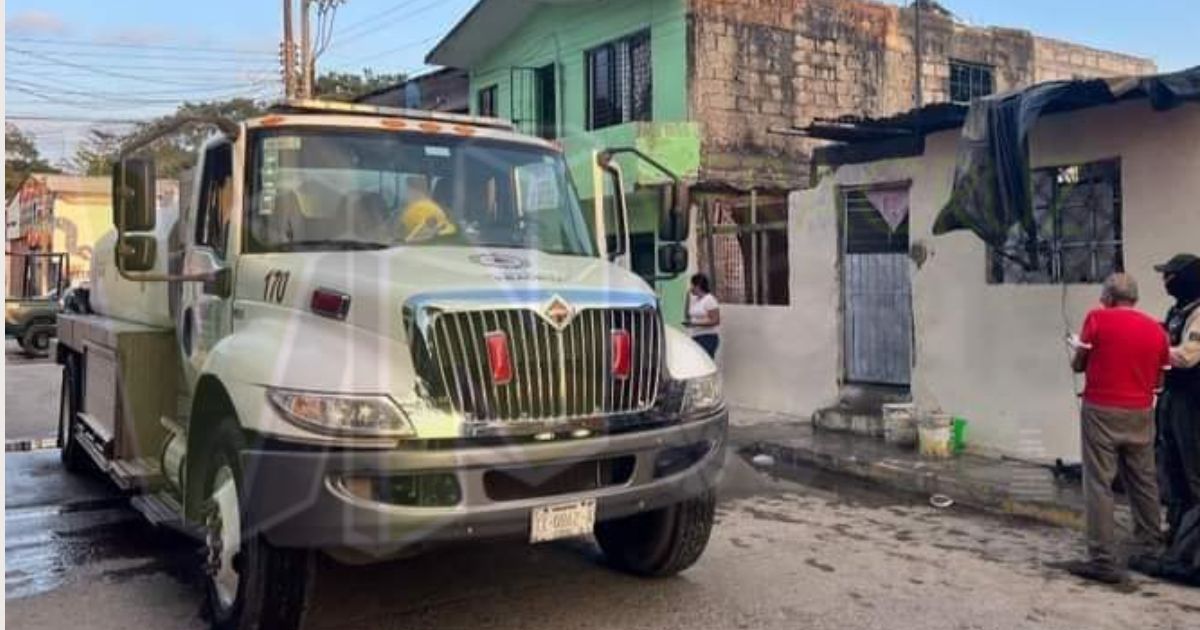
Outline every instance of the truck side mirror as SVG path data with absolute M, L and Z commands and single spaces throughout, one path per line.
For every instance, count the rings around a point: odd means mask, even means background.
M 122 232 L 148 232 L 154 229 L 156 222 L 156 169 L 153 159 L 129 158 L 113 164 L 112 199 L 113 224 Z
M 599 153 L 596 158 L 597 169 L 595 174 L 601 178 L 597 180 L 595 206 L 597 225 L 604 235 L 607 256 L 610 260 L 614 260 L 628 253 L 628 212 L 625 199 L 623 175 L 619 166 L 608 153 Z M 611 194 L 605 194 L 611 189 Z
M 689 254 L 687 248 L 678 243 L 665 243 L 658 248 L 658 261 L 659 273 L 666 276 L 676 276 L 686 271 L 689 263 Z
M 155 266 L 157 251 L 157 239 L 151 235 L 135 235 L 127 234 L 117 243 L 117 263 L 122 270 L 128 272 L 144 272 L 152 270 Z
M 690 234 L 690 207 L 686 185 L 681 182 L 662 187 L 662 200 L 661 205 L 662 211 L 659 228 L 659 240 L 669 242 L 685 242 Z

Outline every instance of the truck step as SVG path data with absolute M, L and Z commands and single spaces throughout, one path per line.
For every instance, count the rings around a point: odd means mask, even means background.
M 110 473 L 117 486 L 123 490 L 139 489 L 144 490 L 157 490 L 162 487 L 165 481 L 161 473 L 160 466 L 156 458 L 146 457 L 145 458 L 113 460 L 110 466 Z
M 182 517 L 182 506 L 171 496 L 164 493 L 138 495 L 132 498 L 129 503 L 155 526 L 167 527 L 198 540 L 203 540 L 204 534 L 202 528 Z

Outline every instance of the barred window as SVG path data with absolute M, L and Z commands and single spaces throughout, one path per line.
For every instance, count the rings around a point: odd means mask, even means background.
M 650 35 L 648 29 L 595 47 L 585 53 L 588 78 L 588 129 L 597 129 L 626 122 L 651 120 L 652 81 Z
M 478 93 L 477 113 L 479 116 L 494 117 L 497 115 L 497 95 L 498 89 L 496 85 L 492 85 L 488 87 L 480 89 Z
M 710 275 L 718 301 L 731 304 L 789 305 L 789 264 L 786 199 L 713 199 L 704 205 L 700 230 L 699 269 Z
M 1036 251 L 1036 268 L 1030 269 L 1016 261 L 1027 257 L 1030 247 L 1023 227 L 1014 225 L 1004 248 L 989 250 L 989 282 L 1039 284 L 1098 283 L 1110 274 L 1124 270 L 1123 252 L 1121 175 L 1120 160 L 1113 159 L 1085 164 L 1037 169 L 1032 172 L 1033 200 L 1033 219 L 1037 228 L 1032 250 Z
M 988 65 L 951 59 L 950 63 L 949 92 L 951 101 L 957 103 L 967 103 L 976 98 L 991 94 L 995 91 L 994 80 L 994 68 Z

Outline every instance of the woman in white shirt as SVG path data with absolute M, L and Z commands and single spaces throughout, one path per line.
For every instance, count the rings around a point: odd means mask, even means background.
M 719 304 L 715 297 L 711 292 L 709 279 L 705 274 L 697 273 L 691 277 L 688 304 L 686 325 L 690 328 L 693 339 L 704 348 L 711 357 L 715 358 L 719 343 L 719 325 L 720 321 Z

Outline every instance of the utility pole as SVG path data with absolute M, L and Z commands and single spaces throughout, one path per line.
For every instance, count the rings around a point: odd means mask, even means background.
M 296 94 L 296 82 L 295 71 L 296 67 L 295 52 L 292 31 L 292 8 L 293 0 L 283 0 L 283 41 L 281 55 L 283 70 L 284 92 L 285 98 L 293 98 Z
M 920 109 L 923 105 L 922 71 L 923 69 L 923 45 L 922 22 L 922 10 L 923 0 L 914 0 L 915 32 L 915 108 Z
M 311 0 L 300 0 L 301 13 L 300 18 L 301 81 L 300 98 L 311 98 L 313 91 L 313 72 L 314 66 L 313 53 L 310 31 Z

